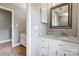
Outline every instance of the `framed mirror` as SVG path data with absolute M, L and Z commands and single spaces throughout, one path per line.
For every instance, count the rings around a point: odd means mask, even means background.
M 64 4 L 59 4 L 55 6 L 51 7 L 50 12 L 50 28 L 57 29 L 68 29 L 72 28 L 72 4 L 68 3 L 62 3 Z

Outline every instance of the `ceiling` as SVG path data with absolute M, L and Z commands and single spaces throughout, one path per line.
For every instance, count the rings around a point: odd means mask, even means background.
M 26 3 L 13 3 L 11 4 L 17 6 L 15 7 L 19 7 L 25 9 L 26 9 Z

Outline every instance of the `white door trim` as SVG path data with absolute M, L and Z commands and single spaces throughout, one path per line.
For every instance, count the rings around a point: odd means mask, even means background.
M 14 45 L 14 11 L 12 9 L 2 6 L 0 6 L 0 8 L 8 11 L 12 12 L 12 48 Z
M 31 56 L 31 16 L 30 18 L 31 14 L 31 3 L 30 3 L 26 5 L 27 11 L 27 20 L 26 24 L 27 22 L 26 27 L 27 25 L 26 29 L 27 35 L 26 39 L 27 43 L 26 42 L 27 50 L 26 49 L 27 56 Z
M 6 43 L 12 41 L 9 39 L 7 40 L 0 41 L 0 44 Z

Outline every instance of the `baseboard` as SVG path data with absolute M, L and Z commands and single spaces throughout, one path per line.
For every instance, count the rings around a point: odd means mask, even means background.
M 11 39 L 7 40 L 0 41 L 0 44 L 6 43 L 12 41 L 10 40 Z
M 16 43 L 18 44 L 15 44 L 11 47 L 16 47 L 22 44 L 20 43 Z

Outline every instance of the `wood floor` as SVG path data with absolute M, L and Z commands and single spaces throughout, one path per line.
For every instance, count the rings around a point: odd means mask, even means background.
M 25 47 L 21 45 L 14 48 L 11 47 L 11 42 L 3 44 L 0 44 L 0 56 L 26 56 L 26 48 Z

